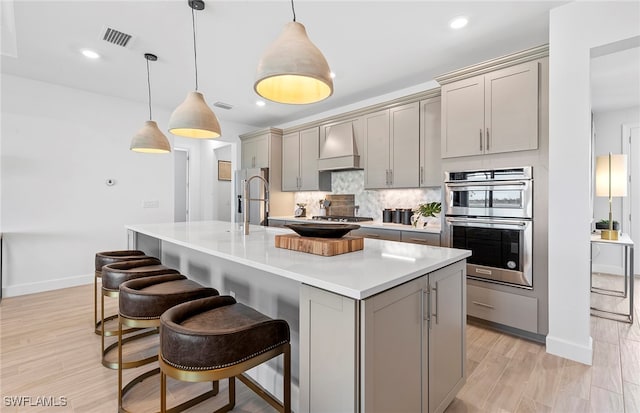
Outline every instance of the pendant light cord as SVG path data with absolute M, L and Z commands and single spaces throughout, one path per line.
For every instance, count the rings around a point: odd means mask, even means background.
M 194 8 L 191 8 L 192 16 L 192 20 L 193 42 L 194 56 L 195 78 L 195 89 L 197 92 L 198 88 L 198 80 L 197 59 L 196 39 L 195 22 L 195 13 Z
M 152 120 L 152 116 L 151 97 L 151 93 L 150 78 L 149 59 L 145 59 L 146 61 L 147 71 L 148 91 L 148 95 L 149 115 L 149 120 Z
M 294 4 L 294 0 L 291 0 L 292 11 L 293 15 L 293 20 L 295 23 L 296 19 Z

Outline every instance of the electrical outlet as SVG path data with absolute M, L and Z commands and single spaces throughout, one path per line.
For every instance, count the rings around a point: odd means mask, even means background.
M 144 201 L 143 204 L 143 208 L 158 208 L 159 206 L 159 202 L 158 200 L 155 200 L 151 201 Z

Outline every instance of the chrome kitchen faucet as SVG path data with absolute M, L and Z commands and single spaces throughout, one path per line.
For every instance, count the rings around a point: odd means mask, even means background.
M 244 180 L 244 234 L 247 235 L 249 234 L 249 205 L 250 201 L 263 201 L 265 204 L 265 219 L 267 219 L 269 210 L 269 185 L 266 179 L 259 175 L 255 175 L 250 177 L 246 180 Z M 250 199 L 250 183 L 254 178 L 258 178 L 263 182 L 265 190 L 264 198 L 260 198 Z

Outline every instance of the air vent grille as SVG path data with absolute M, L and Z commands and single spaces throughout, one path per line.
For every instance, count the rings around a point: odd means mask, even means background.
M 132 36 L 112 28 L 107 27 L 105 31 L 102 39 L 108 42 L 119 46 L 126 47 L 130 40 L 131 40 Z
M 233 105 L 226 103 L 218 101 L 213 104 L 213 106 L 223 109 L 228 110 L 229 110 L 233 108 Z

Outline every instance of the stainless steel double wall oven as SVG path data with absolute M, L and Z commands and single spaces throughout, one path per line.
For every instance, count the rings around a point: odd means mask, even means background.
M 472 250 L 472 255 L 467 261 L 467 274 L 469 278 L 531 289 L 533 285 L 532 273 L 533 193 L 532 166 L 525 167 L 454 172 L 445 172 L 445 212 L 446 234 L 450 247 Z

